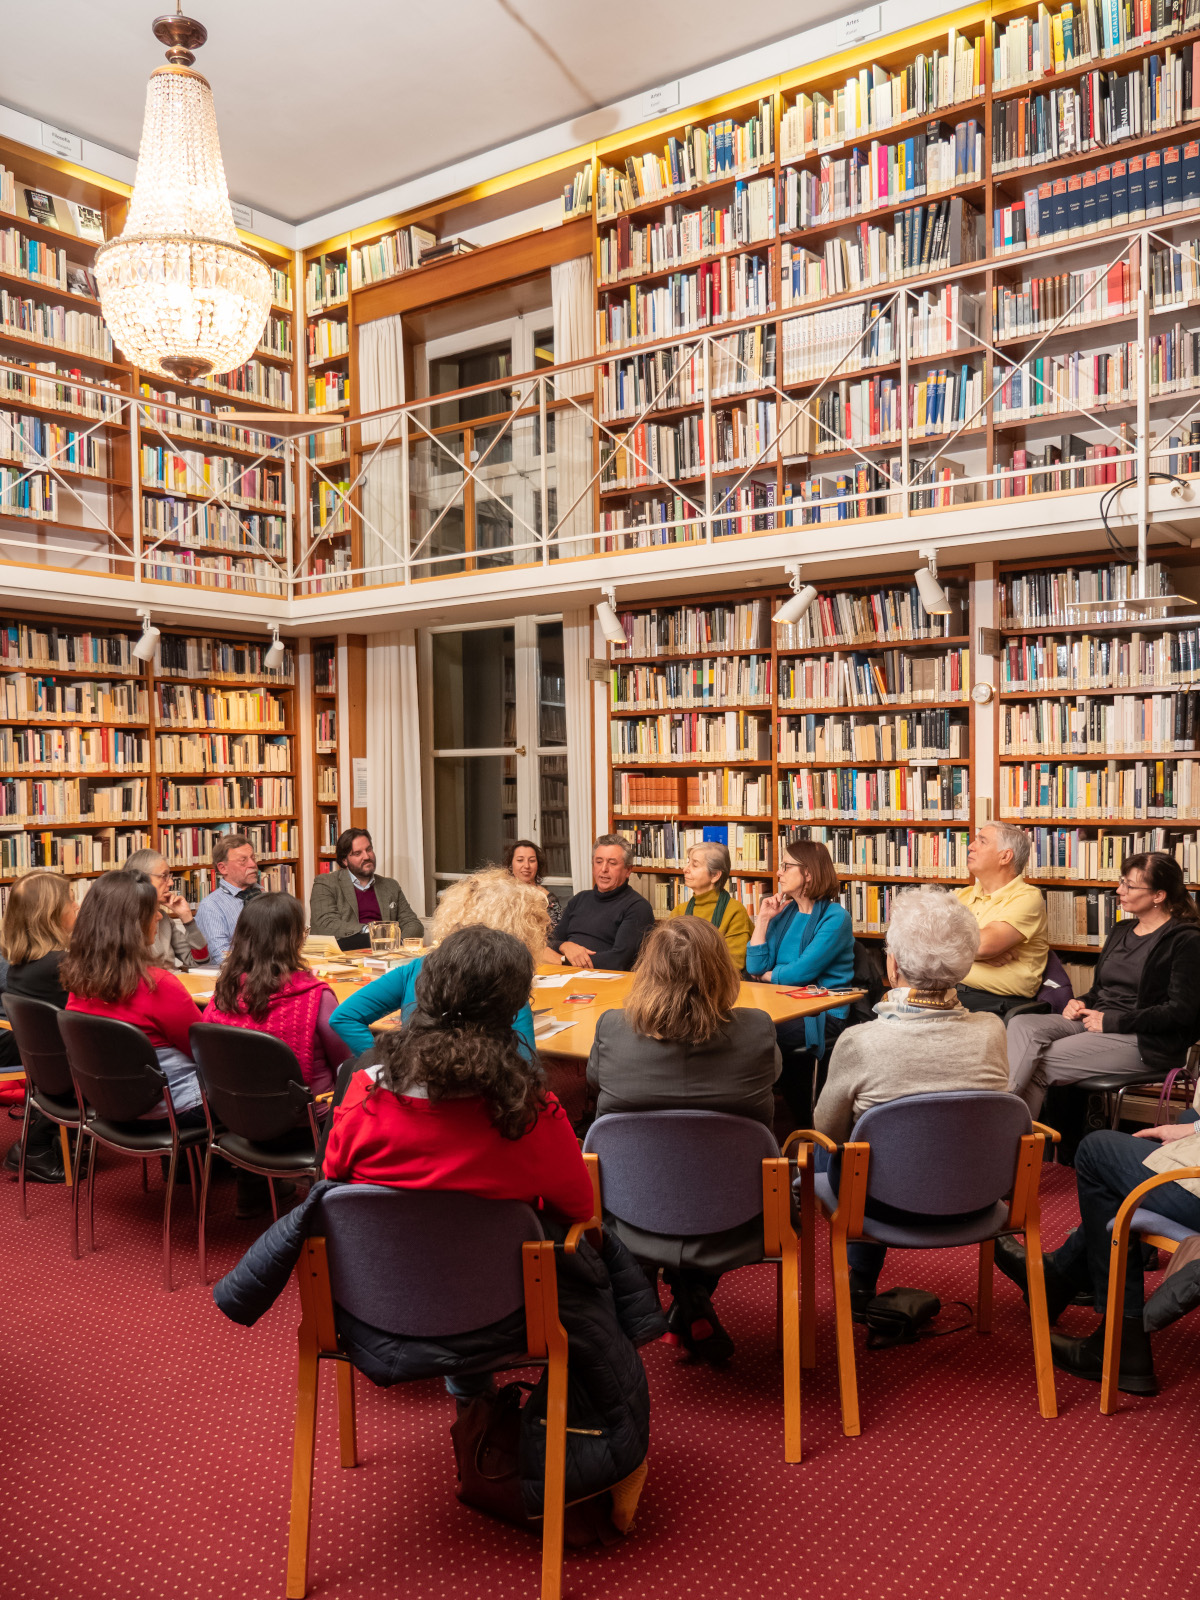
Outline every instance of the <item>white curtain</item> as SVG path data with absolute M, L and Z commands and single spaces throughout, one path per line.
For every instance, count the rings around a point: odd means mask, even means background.
M 588 888 L 592 883 L 591 864 L 593 842 L 591 757 L 593 733 L 593 705 L 595 686 L 588 680 L 587 669 L 593 638 L 592 614 L 590 608 L 563 612 L 563 626 L 571 872 L 575 892 Z
M 367 570 L 363 581 L 368 585 L 401 582 L 403 572 L 394 564 L 403 548 L 403 471 L 400 424 L 394 417 L 362 424 L 362 443 L 366 452 L 386 436 L 389 442 L 367 465 L 363 485 L 363 564 Z M 405 399 L 402 320 L 398 314 L 366 323 L 358 327 L 359 405 L 364 413 L 400 404 Z
M 558 556 L 563 557 L 591 555 L 594 497 L 588 485 L 593 473 L 591 419 L 572 408 L 557 411 L 555 423 L 555 478 L 558 513 Z M 594 353 L 594 298 L 592 257 L 588 256 L 557 264 L 551 267 L 555 364 L 581 359 Z M 592 369 L 584 368 L 556 379 L 555 398 L 591 393 L 594 381 Z M 582 498 L 573 511 L 568 510 L 580 494 Z
M 397 878 L 415 912 L 423 917 L 426 907 L 416 632 L 412 629 L 367 635 L 367 811 L 380 869 L 385 875 Z

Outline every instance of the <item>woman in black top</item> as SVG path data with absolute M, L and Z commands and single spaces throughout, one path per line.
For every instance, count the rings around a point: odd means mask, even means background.
M 1181 868 L 1171 855 L 1155 852 L 1134 855 L 1124 860 L 1117 890 L 1123 916 L 1108 936 L 1097 963 L 1093 985 L 1085 996 L 1070 1000 L 1061 1017 L 1018 1015 L 1007 1025 L 1010 1091 L 1022 1095 L 1036 1118 L 1048 1084 L 1080 1081 L 1101 1074 L 1119 1074 L 1132 1080 L 1161 1076 L 1184 1064 L 1189 1047 L 1200 1037 L 1200 913 L 1186 888 Z
M 8 963 L 4 992 L 45 1001 L 64 1010 L 68 999 L 57 972 L 69 944 L 78 908 L 66 877 L 47 871 L 32 871 L 19 879 L 11 890 L 0 933 L 0 943 Z M 57 1128 L 35 1111 L 31 1119 L 26 1156 L 26 1177 L 40 1181 L 59 1182 L 65 1180 Z M 20 1140 L 9 1151 L 4 1165 L 14 1172 L 19 1168 Z M 3 1038 L 11 1042 L 12 1036 L 6 1031 Z M 16 1064 L 15 1044 L 11 1050 Z

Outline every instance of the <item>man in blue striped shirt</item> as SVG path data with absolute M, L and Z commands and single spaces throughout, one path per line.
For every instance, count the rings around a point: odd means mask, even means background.
M 231 833 L 220 836 L 213 845 L 212 860 L 219 879 L 215 890 L 201 901 L 195 914 L 196 925 L 206 937 L 210 964 L 220 966 L 228 949 L 244 902 L 262 893 L 257 883 L 258 869 L 251 841 L 242 833 Z

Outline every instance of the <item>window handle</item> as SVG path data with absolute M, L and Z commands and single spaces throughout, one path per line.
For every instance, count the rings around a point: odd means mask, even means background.
M 515 748 L 515 754 L 522 757 L 526 755 L 526 745 L 522 745 Z

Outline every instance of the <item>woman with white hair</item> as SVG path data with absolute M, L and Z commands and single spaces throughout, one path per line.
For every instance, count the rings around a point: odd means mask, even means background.
M 724 939 L 737 972 L 745 969 L 747 945 L 754 927 L 744 906 L 724 887 L 731 870 L 730 854 L 726 845 L 716 841 L 705 841 L 688 849 L 683 878 L 692 895 L 686 902 L 676 906 L 672 912 L 673 917 L 684 915 L 700 917 L 712 924 Z
M 893 986 L 875 1008 L 878 1021 L 842 1032 L 831 1054 L 828 1077 L 814 1112 L 814 1127 L 839 1143 L 847 1141 L 857 1120 L 869 1107 L 907 1096 L 961 1090 L 1007 1091 L 1008 1060 L 1004 1025 L 995 1014 L 969 1011 L 958 1000 L 956 987 L 975 960 L 980 938 L 978 923 L 967 908 L 945 891 L 928 886 L 903 892 L 895 900 L 886 942 L 888 977 Z M 856 1317 L 862 1321 L 883 1267 L 885 1247 L 862 1243 L 849 1245 L 851 1299 Z M 900 1221 L 900 1214 L 889 1208 L 887 1216 Z

